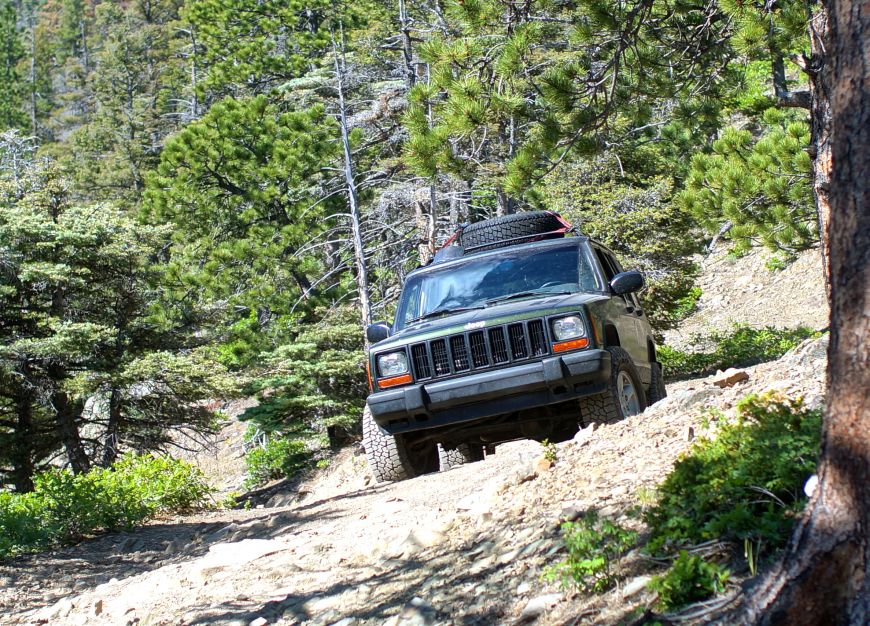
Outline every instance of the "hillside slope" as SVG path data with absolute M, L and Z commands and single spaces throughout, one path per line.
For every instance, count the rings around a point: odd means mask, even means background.
M 727 331 L 737 323 L 758 328 L 768 326 L 779 328 L 793 328 L 802 325 L 818 331 L 828 326 L 828 309 L 820 253 L 814 249 L 801 252 L 793 262 L 781 269 L 771 270 L 768 266 L 775 255 L 764 248 L 742 257 L 732 257 L 723 246 L 709 256 L 699 260 L 702 271 L 696 284 L 702 290 L 695 312 L 676 329 L 665 334 L 665 343 L 676 348 L 686 348 L 694 337 L 708 335 L 712 332 Z
M 110 534 L 61 551 L 22 558 L 0 565 L 2 624 L 227 624 L 341 624 L 377 624 L 406 625 L 439 624 L 572 623 L 617 624 L 650 599 L 641 579 L 629 575 L 624 585 L 602 596 L 588 597 L 541 581 L 542 570 L 564 557 L 557 524 L 591 508 L 640 530 L 640 523 L 630 513 L 645 502 L 651 489 L 669 472 L 676 457 L 707 427 L 715 428 L 716 411 L 727 415 L 744 394 L 774 389 L 788 395 L 802 395 L 811 406 L 823 402 L 826 342 L 825 338 L 805 343 L 778 361 L 747 368 L 749 379 L 725 390 L 712 385 L 709 378 L 671 384 L 668 398 L 640 415 L 617 424 L 584 429 L 574 440 L 558 445 L 555 466 L 539 465 L 542 446 L 529 440 L 505 445 L 483 462 L 397 484 L 371 485 L 360 449 L 347 450 L 328 472 L 314 477 L 294 492 L 277 495 L 262 509 L 217 512 L 160 520 L 135 532 Z M 630 573 L 640 557 L 633 553 L 624 564 Z

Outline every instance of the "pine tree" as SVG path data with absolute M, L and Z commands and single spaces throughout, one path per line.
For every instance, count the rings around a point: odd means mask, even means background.
M 154 449 L 167 443 L 167 429 L 182 427 L 203 431 L 212 428 L 213 415 L 196 401 L 233 389 L 233 383 L 207 354 L 199 350 L 177 351 L 197 346 L 192 337 L 166 313 L 162 267 L 153 263 L 170 235 L 166 226 L 143 226 L 109 205 L 78 206 L 70 202 L 68 183 L 52 163 L 33 162 L 22 177 L 3 176 L 0 186 L 0 244 L 5 268 L 0 279 L 0 391 L 6 412 L 14 411 L 18 419 L 11 429 L 12 441 L 41 433 L 49 420 L 55 433 L 50 438 L 37 438 L 27 450 L 27 458 L 10 458 L 16 485 L 26 489 L 29 475 L 52 451 L 50 443 L 60 441 L 70 464 L 75 471 L 85 471 L 95 462 L 110 463 L 120 448 Z
M 1 0 L 0 5 L 0 131 L 15 128 L 26 128 L 27 122 L 23 107 L 21 78 L 18 66 L 25 55 L 20 33 L 17 28 L 17 15 L 15 4 L 10 0 Z
M 252 312 L 263 324 L 296 310 L 296 303 L 312 299 L 312 277 L 321 271 L 312 241 L 325 227 L 323 220 L 341 198 L 324 196 L 324 169 L 337 158 L 336 128 L 319 105 L 305 111 L 283 111 L 281 105 L 263 96 L 244 100 L 227 99 L 213 106 L 204 117 L 189 125 L 166 144 L 157 172 L 150 178 L 146 199 L 146 216 L 155 223 L 172 222 L 176 227 L 172 256 L 178 283 L 198 292 L 205 300 L 240 309 L 229 314 L 231 322 L 243 323 Z
M 511 210 L 511 198 L 519 199 L 529 194 L 535 181 L 568 155 L 592 154 L 606 145 L 654 137 L 669 120 L 680 117 L 696 126 L 717 122 L 718 108 L 705 105 L 704 98 L 717 92 L 718 82 L 709 78 L 705 69 L 727 63 L 727 49 L 719 44 L 725 27 L 714 5 L 703 9 L 683 4 L 670 7 L 647 0 L 618 4 L 597 0 L 557 6 L 544 2 L 512 3 L 499 0 L 476 0 L 449 3 L 450 33 L 431 37 L 420 53 L 432 65 L 432 84 L 418 84 L 411 95 L 407 123 L 410 135 L 407 149 L 408 163 L 423 176 L 448 171 L 494 193 L 500 212 Z M 430 107 L 435 113 L 435 124 L 426 117 Z
M 678 202 L 712 233 L 727 232 L 740 251 L 759 243 L 789 256 L 818 242 L 817 219 L 810 180 L 812 163 L 806 149 L 810 140 L 809 125 L 777 109 L 768 109 L 763 118 L 764 133 L 756 140 L 748 130 L 726 129 L 714 143 L 712 154 L 700 153 L 693 157 L 685 189 L 678 195 Z

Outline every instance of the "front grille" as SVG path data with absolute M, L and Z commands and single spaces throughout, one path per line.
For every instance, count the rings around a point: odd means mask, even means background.
M 530 342 L 532 356 L 540 356 L 548 353 L 547 344 L 544 328 L 544 324 L 542 320 L 533 320 L 528 323 L 528 331 Z
M 454 371 L 458 372 L 468 370 L 470 367 L 466 345 L 466 339 L 464 335 L 455 335 L 450 337 L 450 347 L 452 352 Z
M 489 364 L 489 358 L 487 354 L 487 349 L 486 342 L 483 331 L 477 331 L 469 334 L 469 343 L 471 347 L 472 363 L 475 368 L 483 367 Z
M 512 362 L 523 361 L 549 354 L 546 324 L 540 318 L 524 322 L 518 322 L 487 329 L 455 334 L 447 337 L 411 345 L 412 366 L 417 380 L 433 379 L 472 370 L 481 370 L 501 366 Z
M 431 342 L 430 347 L 434 366 L 435 376 L 441 376 L 446 375 L 450 373 L 450 367 L 445 340 L 440 339 Z
M 412 347 L 412 354 L 413 366 L 418 378 L 427 378 L 431 377 L 432 371 L 429 360 L 429 358 L 426 344 L 417 344 Z
M 500 327 L 496 328 L 490 329 L 489 334 L 493 362 L 497 364 L 509 362 L 509 358 L 505 341 L 504 333 L 504 329 Z
M 509 338 L 510 336 L 511 354 L 514 359 L 525 359 L 528 355 L 525 338 L 525 330 L 523 324 L 513 324 L 508 327 Z

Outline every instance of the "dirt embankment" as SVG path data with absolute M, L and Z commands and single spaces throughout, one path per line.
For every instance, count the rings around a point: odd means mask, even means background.
M 140 625 L 386 624 L 395 625 L 451 624 L 566 623 L 613 624 L 626 620 L 651 599 L 643 586 L 646 564 L 637 553 L 626 558 L 627 578 L 617 589 L 600 596 L 585 596 L 542 581 L 541 572 L 564 557 L 558 523 L 590 508 L 642 531 L 634 512 L 647 503 L 652 489 L 669 471 L 678 455 L 745 394 L 771 389 L 804 397 L 809 404 L 820 404 L 824 393 L 825 339 L 808 342 L 779 361 L 747 368 L 749 379 L 722 390 L 706 378 L 669 385 L 669 397 L 635 418 L 581 431 L 574 440 L 558 445 L 555 465 L 540 464 L 542 446 L 529 441 L 506 444 L 482 462 L 396 484 L 372 485 L 360 448 L 342 451 L 329 469 L 296 488 L 273 496 L 262 509 L 215 512 L 160 520 L 134 532 L 107 535 L 70 548 L 0 563 L 0 620 L 1 624 Z

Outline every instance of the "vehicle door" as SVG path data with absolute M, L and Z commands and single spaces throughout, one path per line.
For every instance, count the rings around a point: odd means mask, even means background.
M 622 347 L 628 352 L 632 359 L 641 369 L 648 359 L 646 342 L 641 321 L 644 313 L 635 294 L 616 295 L 611 292 L 611 309 Z M 614 256 L 609 251 L 594 245 L 596 257 L 602 268 L 609 289 L 609 284 L 615 275 L 624 271 Z M 642 372 L 641 377 L 647 379 Z

